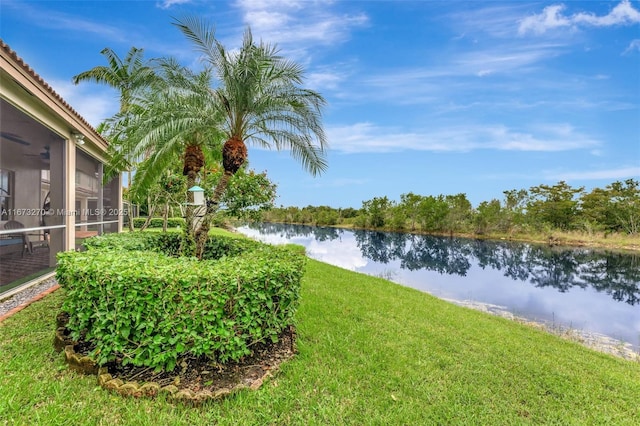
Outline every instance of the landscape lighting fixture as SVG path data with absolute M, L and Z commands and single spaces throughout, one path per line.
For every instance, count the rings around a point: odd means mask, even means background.
M 192 205 L 199 206 L 203 206 L 207 203 L 205 203 L 204 194 L 204 189 L 196 185 L 188 189 L 188 191 L 193 193 L 194 199 L 194 203 L 193 201 Z

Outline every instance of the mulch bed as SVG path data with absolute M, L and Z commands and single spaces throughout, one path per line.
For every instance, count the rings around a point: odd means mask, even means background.
M 137 397 L 146 396 L 152 397 L 165 392 L 169 398 L 194 403 L 199 403 L 209 399 L 218 399 L 241 389 L 258 389 L 266 379 L 279 369 L 280 364 L 294 356 L 296 352 L 295 345 L 296 333 L 291 325 L 279 336 L 278 342 L 259 343 L 254 345 L 252 354 L 238 361 L 221 365 L 206 357 L 187 357 L 180 359 L 175 369 L 171 372 L 156 372 L 151 368 L 146 367 L 124 366 L 118 361 L 108 363 L 100 368 L 87 356 L 92 348 L 90 343 L 82 341 L 71 342 L 66 332 L 64 314 L 59 314 L 58 319 L 58 328 L 54 345 L 59 350 L 64 350 L 70 368 L 90 374 L 98 374 L 98 381 L 103 388 L 115 391 L 121 395 Z

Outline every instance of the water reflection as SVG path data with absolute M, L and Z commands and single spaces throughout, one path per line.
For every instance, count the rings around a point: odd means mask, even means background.
M 640 329 L 640 265 L 640 255 L 580 248 L 570 249 L 504 241 L 488 241 L 395 233 L 277 224 L 253 224 L 240 230 L 252 236 L 259 236 L 269 242 L 291 242 L 304 245 L 311 257 L 346 268 L 377 275 L 393 275 L 393 280 L 444 297 L 456 299 L 468 299 L 505 306 L 513 312 L 538 319 L 558 321 L 572 327 L 593 328 L 597 331 L 638 344 Z M 524 286 L 513 285 L 518 282 L 528 284 Z
M 596 251 L 588 249 L 560 249 L 552 247 L 515 243 L 415 235 L 396 233 L 373 232 L 360 230 L 354 232 L 356 243 L 364 256 L 377 262 L 386 263 L 399 259 L 401 268 L 411 270 L 425 269 L 443 274 L 452 274 L 466 276 L 473 263 L 483 268 L 490 267 L 503 273 L 505 277 L 527 282 L 537 287 L 551 287 L 561 292 L 565 292 L 574 287 L 584 288 L 590 286 L 596 290 L 610 295 L 614 300 L 634 305 L 640 303 L 640 256 L 633 254 L 624 254 L 607 251 Z

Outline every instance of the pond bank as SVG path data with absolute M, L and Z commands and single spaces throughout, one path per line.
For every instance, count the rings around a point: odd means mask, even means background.
M 502 306 L 468 300 L 458 300 L 443 298 L 441 299 L 459 306 L 477 310 L 541 329 L 566 339 L 573 341 L 600 352 L 606 353 L 632 361 L 640 362 L 640 354 L 634 350 L 631 344 L 617 340 L 603 334 L 565 327 L 555 324 L 534 321 L 515 315 Z M 50 293 L 57 284 L 55 278 L 50 278 L 24 290 L 0 302 L 0 322 L 22 309 L 16 309 L 25 307 Z
M 469 300 L 459 300 L 440 298 L 459 306 L 481 311 L 489 314 L 498 316 L 537 328 L 548 332 L 568 340 L 573 341 L 600 352 L 606 353 L 632 361 L 640 362 L 640 352 L 636 351 L 630 343 L 621 341 L 600 333 L 586 331 L 551 323 L 535 321 L 514 315 L 513 313 L 508 311 L 506 307 L 487 303 L 483 303 Z
M 529 234 L 521 233 L 509 235 L 505 234 L 486 234 L 434 232 L 411 231 L 406 229 L 400 229 L 357 227 L 350 224 L 328 225 L 321 225 L 284 222 L 263 222 L 267 223 L 279 223 L 287 225 L 325 226 L 333 228 L 349 230 L 362 230 L 378 232 L 396 232 L 404 234 L 452 237 L 494 241 L 507 241 L 565 247 L 581 247 L 631 252 L 640 252 L 640 235 L 633 237 L 625 235 L 605 235 L 593 234 L 589 235 L 575 232 L 552 231 L 548 234 Z
M 569 250 L 510 242 L 481 241 L 471 239 L 425 236 L 414 237 L 410 234 L 348 230 L 340 231 L 336 228 L 271 224 L 237 228 L 241 233 L 270 243 L 296 243 L 307 247 L 308 257 L 344 268 L 386 279 L 461 305 L 515 320 L 580 343 L 586 346 L 627 359 L 638 359 L 640 349 L 637 331 L 633 325 L 639 320 L 637 308 L 632 307 L 637 301 L 638 283 L 634 280 L 637 255 L 595 250 Z

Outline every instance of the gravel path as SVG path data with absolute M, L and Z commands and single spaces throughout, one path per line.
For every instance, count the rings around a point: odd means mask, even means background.
M 9 297 L 9 298 L 0 300 L 0 318 L 1 318 L 10 311 L 15 308 L 29 302 L 47 290 L 48 290 L 58 284 L 54 276 L 46 279 L 19 292 Z

